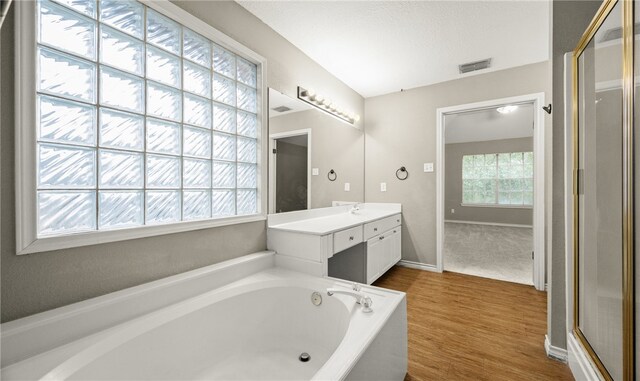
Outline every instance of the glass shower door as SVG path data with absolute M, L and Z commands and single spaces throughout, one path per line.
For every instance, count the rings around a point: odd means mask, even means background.
M 574 140 L 577 145 L 574 158 L 576 165 L 574 191 L 576 205 L 575 248 L 575 297 L 574 332 L 598 367 L 605 378 L 613 380 L 623 380 L 623 264 L 623 192 L 624 186 L 623 161 L 623 40 L 611 34 L 612 29 L 622 31 L 622 10 L 624 2 L 620 1 L 610 7 L 606 15 L 583 46 L 577 57 L 577 123 Z

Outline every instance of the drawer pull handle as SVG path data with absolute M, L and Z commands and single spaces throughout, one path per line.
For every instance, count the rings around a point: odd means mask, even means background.
M 384 236 L 380 236 L 379 239 L 379 240 L 383 240 L 385 237 Z
M 399 224 L 400 220 L 399 219 L 396 220 Z
M 396 233 L 396 230 L 394 230 L 393 233 Z
M 354 239 L 354 236 L 350 236 L 349 239 L 351 241 L 355 240 Z
M 378 228 L 375 228 L 373 229 L 375 233 L 376 232 L 378 231 Z

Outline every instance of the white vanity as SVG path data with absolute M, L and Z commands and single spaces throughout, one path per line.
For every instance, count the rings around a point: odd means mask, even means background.
M 364 203 L 362 204 L 340 206 L 268 215 L 267 248 L 277 253 L 276 260 L 280 266 L 320 276 L 331 276 L 371 284 L 401 259 L 401 204 L 387 203 Z

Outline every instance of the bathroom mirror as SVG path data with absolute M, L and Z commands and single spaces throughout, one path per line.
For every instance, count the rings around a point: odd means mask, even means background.
M 269 213 L 278 213 L 332 206 L 333 202 L 362 202 L 364 198 L 364 135 L 362 131 L 343 121 L 298 99 L 292 98 L 274 89 L 269 90 Z

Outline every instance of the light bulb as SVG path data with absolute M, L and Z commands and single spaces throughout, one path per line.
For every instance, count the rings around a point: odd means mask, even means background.
M 314 90 L 313 89 L 309 89 L 308 91 L 307 89 L 307 95 L 309 99 L 313 101 L 314 100 L 316 99 L 316 94 Z
M 498 113 L 505 114 L 511 113 L 517 110 L 519 106 L 515 105 L 505 105 L 507 106 L 500 107 L 496 109 Z

